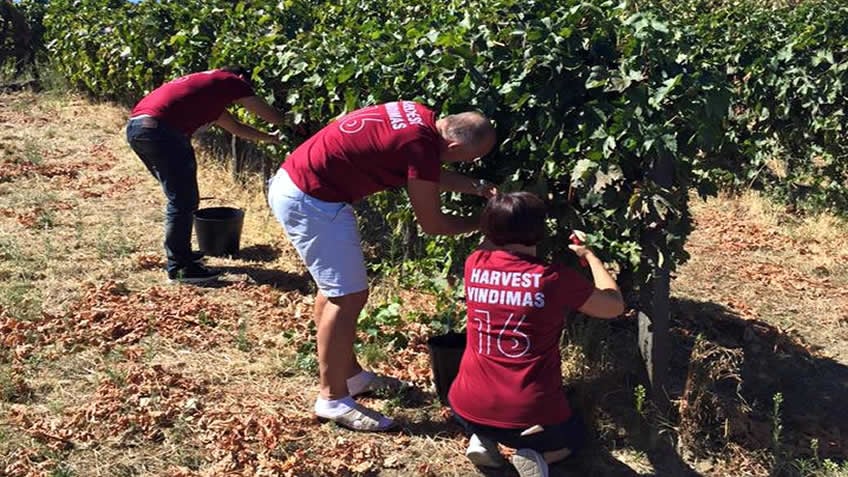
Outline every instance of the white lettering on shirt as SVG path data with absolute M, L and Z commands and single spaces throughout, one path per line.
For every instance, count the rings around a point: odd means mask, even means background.
M 538 308 L 544 308 L 545 304 L 545 295 L 540 292 L 536 292 L 534 296 L 534 306 Z
M 516 307 L 526 307 L 543 308 L 545 304 L 545 294 L 539 290 L 542 273 L 508 272 L 476 268 L 472 268 L 466 290 L 467 301 L 478 303 Z M 488 285 L 500 288 L 509 287 L 513 290 L 483 288 L 473 285 Z
M 541 273 L 505 272 L 500 271 L 474 268 L 471 273 L 470 282 L 476 284 L 530 288 L 528 287 L 538 288 L 540 285 Z
M 504 290 L 491 289 L 468 286 L 466 288 L 466 299 L 471 302 L 494 305 L 498 305 L 518 307 L 525 307 L 544 308 L 545 304 L 545 296 L 543 292 Z
M 391 123 L 392 129 L 397 130 L 402 129 L 407 127 L 406 121 L 400 111 L 399 103 L 395 102 L 386 104 L 386 109 L 389 119 Z
M 415 103 L 407 101 L 403 101 L 402 104 L 403 111 L 406 113 L 406 117 L 409 124 L 418 125 L 423 125 L 423 119 L 416 110 Z

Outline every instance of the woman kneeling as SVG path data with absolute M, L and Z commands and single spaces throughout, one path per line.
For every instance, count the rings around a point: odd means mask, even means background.
M 521 476 L 548 476 L 548 464 L 568 457 L 584 443 L 584 427 L 580 418 L 572 413 L 562 386 L 560 350 L 559 346 L 566 310 L 577 310 L 592 317 L 611 318 L 619 316 L 624 310 L 623 300 L 615 282 L 600 260 L 585 246 L 572 244 L 568 247 L 590 267 L 594 283 L 567 266 L 549 263 L 537 257 L 536 247 L 545 235 L 546 210 L 542 200 L 530 192 L 497 194 L 489 200 L 481 218 L 481 228 L 487 239 L 466 261 L 464 273 L 467 311 L 467 344 L 457 377 L 451 387 L 448 398 L 456 418 L 472 436 L 466 454 L 476 466 L 498 467 L 504 464 L 496 443 L 517 449 L 511 460 Z

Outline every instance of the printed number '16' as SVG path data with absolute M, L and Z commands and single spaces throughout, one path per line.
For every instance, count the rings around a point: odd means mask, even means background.
M 519 328 L 526 318 L 526 315 L 521 316 L 514 325 L 512 332 L 516 337 L 505 338 L 504 334 L 509 328 L 515 316 L 511 313 L 505 322 L 502 329 L 497 332 L 496 347 L 504 357 L 517 358 L 522 356 L 529 352 L 531 345 L 530 339 L 528 335 L 520 331 Z M 492 350 L 492 344 L 491 315 L 489 311 L 483 310 L 474 310 L 475 318 L 472 320 L 477 323 L 478 339 L 478 353 L 491 355 Z M 508 340 L 507 346 L 504 346 L 504 340 Z

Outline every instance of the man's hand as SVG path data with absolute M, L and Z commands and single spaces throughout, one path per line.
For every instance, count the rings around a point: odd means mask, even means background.
M 272 144 L 278 145 L 282 143 L 282 140 L 286 137 L 284 133 L 280 130 L 273 130 L 269 132 L 269 136 L 270 136 L 274 139 L 265 142 L 269 142 Z
M 264 142 L 275 145 L 280 145 L 281 141 L 277 134 L 274 133 L 276 132 L 272 132 L 268 134 L 268 137 Z
M 475 179 L 473 188 L 478 195 L 484 198 L 488 199 L 498 194 L 497 186 L 494 184 L 483 179 Z
M 454 171 L 448 169 L 441 171 L 439 187 L 442 191 L 455 192 L 466 194 L 477 195 L 487 199 L 498 193 L 496 185 L 485 180 L 472 178 Z

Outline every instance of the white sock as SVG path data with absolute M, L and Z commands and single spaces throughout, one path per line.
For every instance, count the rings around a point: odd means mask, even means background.
M 362 370 L 357 374 L 347 379 L 347 386 L 351 396 L 354 396 L 360 394 L 367 389 L 368 386 L 375 377 L 373 372 Z
M 487 452 L 498 452 L 497 443 L 491 440 L 484 437 L 481 437 L 476 434 L 472 434 L 469 441 L 468 449 L 478 449 L 482 448 Z
M 356 403 L 352 397 L 349 395 L 343 398 L 335 400 L 330 400 L 319 396 L 316 400 L 314 410 L 316 415 L 329 419 L 333 419 L 349 411 L 355 407 Z

